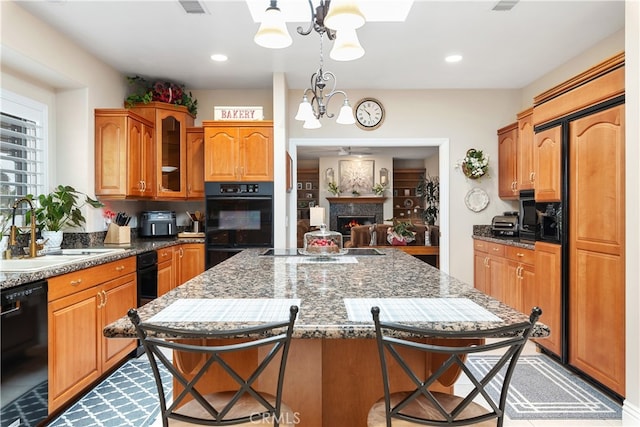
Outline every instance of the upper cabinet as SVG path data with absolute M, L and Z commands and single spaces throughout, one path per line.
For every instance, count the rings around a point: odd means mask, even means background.
M 156 167 L 156 199 L 185 199 L 187 195 L 187 145 L 186 141 L 187 135 L 186 129 L 194 125 L 194 118 L 188 112 L 186 107 L 157 102 L 151 102 L 147 104 L 137 104 L 130 110 L 154 123 L 156 147 L 155 153 Z
M 498 130 L 499 158 L 499 197 L 503 199 L 517 199 L 519 195 L 518 187 L 517 166 L 517 148 L 518 126 L 517 122 Z
M 249 181 L 256 182 L 273 181 L 273 121 L 250 121 L 246 122 L 232 121 L 203 121 L 204 133 L 204 175 L 205 181 L 229 182 L 238 181 Z
M 187 199 L 204 199 L 205 194 L 204 187 L 204 129 L 201 127 L 190 127 L 186 129 L 187 163 Z
M 536 201 L 543 202 L 558 202 L 562 200 L 561 186 L 562 156 L 562 127 L 558 125 L 535 134 L 534 139 L 534 159 L 535 181 L 534 185 Z
M 95 194 L 104 198 L 134 198 L 141 199 L 155 197 L 155 165 L 154 128 L 153 123 L 128 110 L 122 109 L 96 109 L 95 114 Z
M 534 188 L 535 173 L 533 147 L 534 149 L 533 108 L 531 107 L 517 115 L 518 122 L 517 149 L 517 163 L 516 167 L 518 176 L 517 183 L 518 190 L 529 190 Z

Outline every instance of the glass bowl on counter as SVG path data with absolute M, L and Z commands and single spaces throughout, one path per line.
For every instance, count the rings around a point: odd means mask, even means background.
M 303 243 L 303 247 L 300 251 L 300 254 L 314 256 L 333 256 L 342 255 L 348 252 L 343 247 L 343 237 L 341 233 L 327 230 L 324 224 L 320 226 L 320 230 L 305 233 Z

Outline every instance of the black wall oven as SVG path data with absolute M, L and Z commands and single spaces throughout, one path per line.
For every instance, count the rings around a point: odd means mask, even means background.
M 236 254 L 243 249 L 255 247 L 273 247 L 273 182 L 250 183 L 240 182 L 205 182 L 206 204 L 205 240 L 206 244 L 206 267 L 209 268 Z

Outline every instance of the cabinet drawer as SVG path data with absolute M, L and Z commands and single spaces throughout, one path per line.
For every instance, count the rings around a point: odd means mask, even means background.
M 515 247 L 507 246 L 506 249 L 506 257 L 511 260 L 523 263 L 532 265 L 534 264 L 535 252 L 532 250 Z
M 170 247 L 166 248 L 158 249 L 155 251 L 157 252 L 158 260 L 157 262 L 160 263 L 167 261 L 171 261 L 172 260 L 173 252 L 174 247 Z
M 474 240 L 474 250 L 481 252 L 487 252 L 487 250 L 488 242 L 480 240 Z
M 136 257 L 129 257 L 123 259 L 111 262 L 101 265 L 84 269 L 58 276 L 48 279 L 48 300 L 52 301 L 62 297 L 67 296 L 79 291 L 84 290 L 105 282 L 136 271 Z
M 496 243 L 487 242 L 487 247 L 486 252 L 492 255 L 497 256 L 504 257 L 505 255 L 505 245 L 500 244 Z

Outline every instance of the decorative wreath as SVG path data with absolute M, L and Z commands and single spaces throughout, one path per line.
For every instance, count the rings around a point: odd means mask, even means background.
M 459 164 L 465 176 L 471 179 L 478 179 L 488 173 L 488 164 L 489 160 L 488 156 L 485 156 L 481 150 L 477 150 L 472 148 L 467 151 L 464 159 Z

